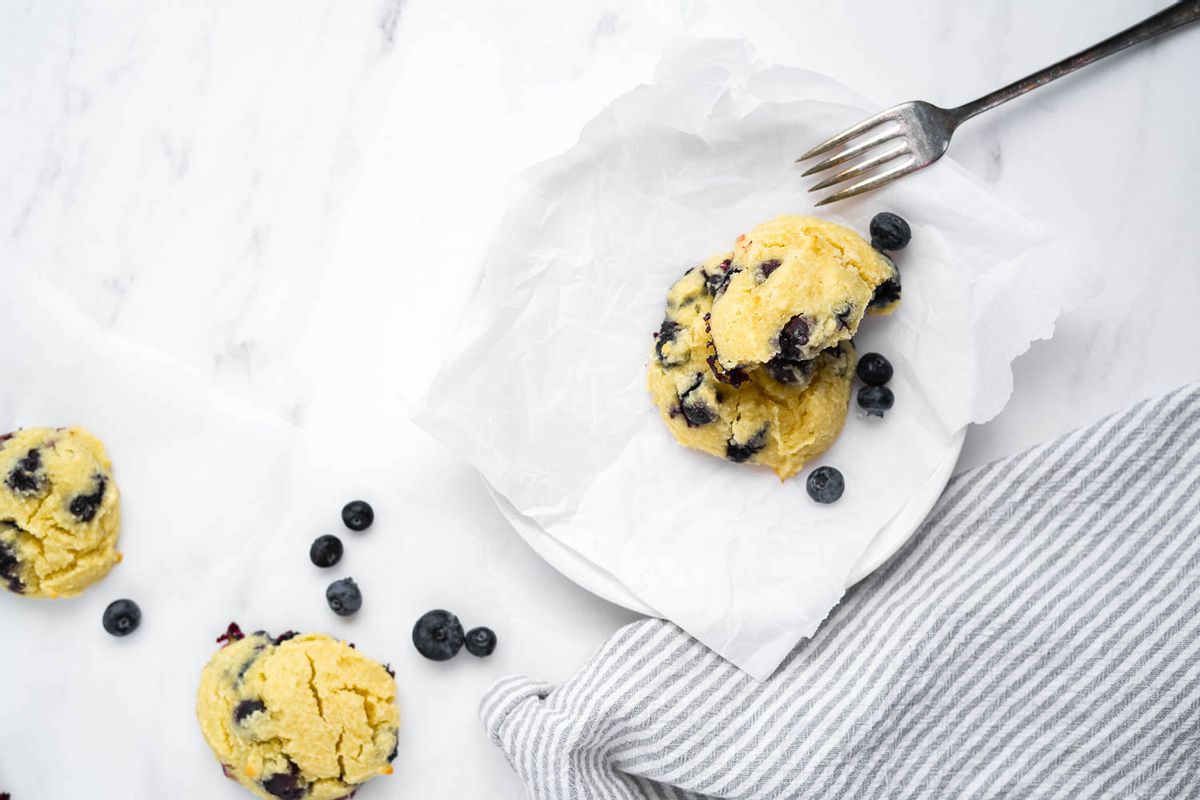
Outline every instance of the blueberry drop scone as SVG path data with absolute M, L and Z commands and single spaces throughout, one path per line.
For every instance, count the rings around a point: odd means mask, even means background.
M 393 772 L 390 763 L 396 753 L 399 718 L 394 677 L 387 667 L 362 655 L 349 644 L 321 634 L 286 634 L 273 638 L 264 632 L 244 635 L 232 624 L 222 646 L 202 672 L 197 699 L 197 714 L 203 734 L 227 775 L 264 800 L 334 800 L 350 797 L 366 780 Z
M 668 292 L 666 317 L 656 337 L 648 371 L 648 388 L 670 431 L 682 445 L 733 461 L 767 465 L 783 480 L 797 473 L 806 462 L 828 449 L 842 429 L 846 417 L 856 358 L 850 341 L 842 341 L 806 360 L 775 357 L 757 369 L 723 368 L 709 332 L 714 295 L 719 295 L 730 273 L 732 254 L 722 254 L 687 272 Z
M 118 489 L 112 475 L 110 462 L 100 441 L 80 427 L 64 428 L 28 428 L 0 437 L 0 584 L 10 591 L 29 597 L 70 597 L 78 594 L 107 574 L 121 558 L 116 549 L 120 517 Z
M 900 298 L 899 274 L 893 262 L 855 232 L 843 226 L 811 216 L 784 215 L 759 225 L 739 237 L 715 294 L 711 315 L 711 334 L 724 370 L 750 369 L 778 358 L 801 362 L 814 359 L 822 352 L 852 338 L 866 312 L 889 314 Z

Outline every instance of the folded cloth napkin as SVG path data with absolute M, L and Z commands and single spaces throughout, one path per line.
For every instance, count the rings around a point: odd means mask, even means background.
M 815 635 L 799 645 L 767 683 L 757 683 L 667 621 L 645 620 L 623 628 L 568 682 L 557 687 L 517 677 L 499 681 L 482 699 L 481 718 L 535 798 L 1044 798 L 1198 798 L 1200 792 L 1200 388 L 1192 385 L 1046 444 L 956 477 L 919 532 L 886 566 L 850 590 Z

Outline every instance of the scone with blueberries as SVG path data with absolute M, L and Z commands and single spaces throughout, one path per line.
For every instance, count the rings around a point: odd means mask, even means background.
M 855 363 L 854 349 L 846 340 L 808 360 L 774 359 L 760 369 L 722 369 L 709 329 L 714 294 L 718 294 L 729 272 L 732 254 L 716 255 L 680 278 L 668 291 L 666 316 L 656 338 L 648 372 L 648 389 L 665 423 L 680 444 L 736 462 L 747 462 L 771 467 L 782 480 L 794 475 L 804 464 L 829 448 L 841 431 L 847 412 Z
M 50 598 L 75 596 L 105 576 L 121 560 L 116 548 L 120 518 L 119 494 L 103 444 L 83 428 L 38 428 L 20 430 L 0 437 L 0 582 L 10 591 L 27 597 Z
M 261 631 L 246 636 L 232 624 L 221 648 L 202 671 L 197 697 L 197 715 L 203 734 L 227 775 L 264 800 L 336 800 L 349 797 L 370 778 L 392 773 L 390 763 L 396 754 L 399 718 L 394 677 L 388 668 L 359 653 L 353 646 L 322 634 L 285 634 L 274 638 Z
M 723 279 L 716 290 L 711 315 L 711 334 L 723 369 L 750 369 L 773 361 L 804 362 L 854 336 L 866 312 L 889 313 L 899 300 L 899 274 L 891 260 L 855 232 L 833 222 L 809 216 L 784 215 L 759 225 L 738 238 Z

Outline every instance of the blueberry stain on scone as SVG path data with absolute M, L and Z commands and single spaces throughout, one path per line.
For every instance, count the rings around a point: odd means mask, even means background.
M 18 594 L 24 593 L 25 587 L 20 578 L 20 564 L 13 547 L 4 541 L 0 539 L 0 582 L 3 582 L 9 591 Z M 10 521 L 0 521 L 0 529 L 17 527 Z

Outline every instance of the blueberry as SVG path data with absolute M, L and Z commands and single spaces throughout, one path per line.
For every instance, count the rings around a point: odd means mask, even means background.
M 844 491 L 844 478 L 838 469 L 828 466 L 822 466 L 813 470 L 809 475 L 806 482 L 806 488 L 809 495 L 816 502 L 826 504 L 833 503 L 840 499 Z
M 374 519 L 374 513 L 372 507 L 364 501 L 358 500 L 346 504 L 342 510 L 342 518 L 345 525 L 350 529 L 356 531 L 362 531 L 371 526 Z
M 19 575 L 20 563 L 12 546 L 0 540 L 0 582 L 4 583 L 11 592 L 19 594 L 24 592 L 25 586 Z M 11 522 L 3 521 L 0 525 L 15 527 Z
M 878 286 L 869 304 L 869 308 L 885 308 L 900 300 L 902 291 L 898 273 L 896 277 L 888 280 Z
M 497 642 L 497 638 L 494 632 L 485 627 L 477 627 L 467 632 L 465 636 L 465 646 L 468 652 L 480 658 L 488 656 L 494 652 Z
M 360 610 L 362 603 L 362 596 L 361 592 L 352 578 L 344 578 L 330 584 L 326 592 L 326 596 L 329 607 L 339 616 L 351 616 Z
M 704 273 L 706 285 L 709 295 L 714 297 L 721 291 L 722 291 L 727 280 L 727 274 L 731 265 L 731 259 L 725 259 L 719 266 L 718 271 Z
M 664 345 L 673 342 L 676 338 L 681 327 L 678 323 L 666 317 L 662 323 L 656 337 L 655 350 L 659 360 L 666 367 L 667 361 L 664 355 L 663 350 Z
M 300 777 L 299 768 L 292 762 L 288 773 L 277 773 L 266 778 L 262 782 L 263 789 L 269 794 L 282 800 L 300 800 L 308 794 L 308 786 Z
M 764 449 L 766 442 L 766 430 L 765 426 L 755 434 L 751 439 L 744 443 L 739 443 L 731 439 L 727 442 L 726 457 L 736 463 L 742 463 L 748 460 L 756 453 Z
M 265 704 L 260 700 L 242 700 L 235 708 L 233 716 L 235 723 L 239 724 L 255 713 L 265 711 Z
M 69 510 L 80 522 L 87 523 L 93 520 L 105 494 L 107 479 L 102 474 L 97 474 L 93 477 L 97 480 L 96 487 L 92 493 L 76 496 L 69 505 Z
M 893 376 L 893 367 L 887 359 L 880 354 L 871 352 L 862 356 L 857 365 L 857 375 L 867 386 L 882 386 L 888 383 Z
M 775 259 L 762 262 L 759 267 L 763 280 L 767 279 L 773 272 L 781 266 L 781 260 Z
M 853 304 L 847 304 L 845 307 L 835 310 L 834 314 L 840 330 L 847 330 L 850 328 L 850 318 L 852 317 L 854 310 Z
M 885 386 L 873 386 L 869 385 L 861 388 L 857 395 L 858 405 L 871 416 L 883 417 L 885 413 L 893 407 L 894 396 L 891 390 Z
M 911 238 L 911 229 L 907 222 L 897 215 L 889 212 L 883 212 L 876 215 L 870 222 L 869 230 L 873 246 L 880 250 L 897 251 L 907 246 Z
M 39 491 L 44 482 L 44 476 L 37 474 L 41 467 L 41 459 L 40 452 L 37 448 L 33 448 L 22 458 L 16 462 L 6 478 L 6 482 L 10 489 L 19 494 L 27 495 Z
M 415 623 L 412 634 L 413 643 L 419 653 L 426 658 L 435 661 L 445 661 L 455 656 L 464 644 L 464 630 L 456 616 L 447 611 L 438 609 L 427 612 Z
M 789 384 L 797 384 L 802 382 L 812 374 L 814 366 L 813 360 L 799 361 L 794 361 L 782 358 L 777 356 L 768 361 L 765 365 L 768 374 L 780 383 Z
M 344 550 L 342 541 L 336 535 L 322 535 L 315 539 L 310 548 L 310 559 L 314 565 L 324 568 L 332 567 L 339 562 L 343 554 Z
M 698 427 L 716 421 L 718 414 L 699 396 L 694 393 L 703 383 L 703 374 L 697 374 L 692 385 L 679 396 L 680 408 L 688 427 Z
M 809 342 L 810 328 L 808 322 L 801 314 L 793 317 L 785 324 L 778 337 L 780 351 L 778 355 L 789 360 L 801 360 L 803 355 L 802 347 Z
M 742 271 L 739 267 L 725 270 L 719 278 L 714 288 L 711 278 L 709 283 L 709 287 L 714 299 L 724 293 L 728 286 L 734 275 Z M 722 270 L 726 269 L 723 263 Z
M 139 627 L 141 619 L 141 612 L 139 607 L 134 601 L 127 599 L 120 599 L 110 604 L 104 611 L 102 621 L 104 629 L 112 635 L 122 637 L 130 634 Z

